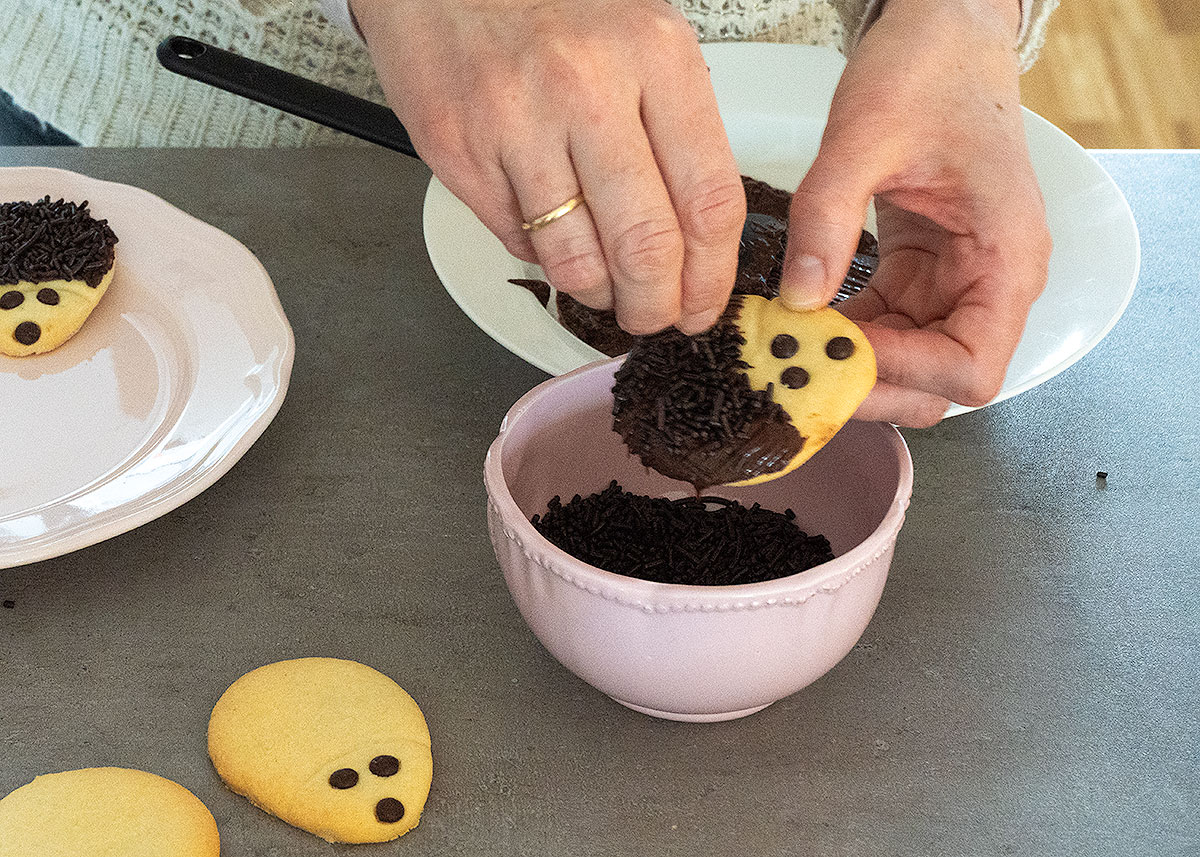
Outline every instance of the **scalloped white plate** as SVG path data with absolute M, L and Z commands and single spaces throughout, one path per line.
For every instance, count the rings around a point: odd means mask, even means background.
M 1027 109 L 1024 114 L 1029 149 L 1045 200 L 1054 246 L 1047 287 L 1034 307 L 1001 391 L 992 404 L 1018 395 L 1064 371 L 1097 345 L 1118 321 L 1133 294 L 1140 263 L 1140 246 L 1136 225 L 1124 196 L 1101 166 L 1065 133 Z M 840 54 L 828 49 L 796 45 L 738 43 L 703 45 L 725 127 L 742 172 L 780 187 L 794 189 L 815 157 L 831 99 L 845 62 Z M 470 318 L 492 338 L 528 362 L 555 376 L 605 357 L 570 333 L 528 292 L 507 282 L 508 278 L 543 278 L 540 269 L 513 258 L 461 202 L 434 178 L 427 192 L 424 211 L 425 238 L 430 258 L 447 291 Z M 946 416 L 973 410 L 954 404 Z
M 243 244 L 142 189 L 50 168 L 0 168 L 0 201 L 35 199 L 45 196 L 88 202 L 95 217 L 107 219 L 117 235 L 116 272 L 110 289 L 80 332 L 56 351 L 21 359 L 0 355 L 0 568 L 48 559 L 126 532 L 183 504 L 222 477 L 257 439 L 283 404 L 294 355 L 293 335 L 266 270 Z

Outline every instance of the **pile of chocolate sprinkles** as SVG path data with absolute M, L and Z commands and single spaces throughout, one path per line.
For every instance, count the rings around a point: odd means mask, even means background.
M 57 280 L 83 280 L 94 289 L 113 265 L 116 236 L 105 221 L 91 218 L 86 201 L 79 204 L 60 199 L 55 203 L 47 196 L 36 202 L 21 201 L 0 204 L 0 284 Z
M 671 500 L 627 493 L 614 481 L 604 491 L 583 498 L 578 495 L 564 505 L 557 496 L 550 501 L 546 514 L 532 517 L 533 526 L 552 543 L 586 563 L 614 573 L 657 582 L 693 585 L 731 585 L 761 582 L 795 574 L 834 558 L 828 540 L 822 535 L 809 536 L 795 524 L 795 513 L 788 508 L 783 514 L 754 505 L 747 507 L 726 498 L 706 497 Z
M 636 337 L 626 360 L 614 375 L 613 427 L 643 463 L 670 477 L 687 481 L 700 489 L 782 469 L 804 442 L 783 409 L 772 397 L 773 389 L 752 390 L 740 355 L 745 339 L 732 319 L 740 309 L 740 298 L 734 296 L 725 315 L 710 331 L 690 337 L 673 328 L 648 336 Z

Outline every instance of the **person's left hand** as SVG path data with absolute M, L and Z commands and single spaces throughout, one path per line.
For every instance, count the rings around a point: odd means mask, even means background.
M 854 253 L 869 200 L 875 196 L 881 261 L 866 290 L 836 307 L 862 327 L 876 351 L 879 381 L 855 417 L 921 427 L 937 423 L 950 403 L 983 406 L 999 392 L 1032 304 L 1045 285 L 1051 245 L 1042 200 L 1026 146 L 1019 102 L 1017 57 L 1013 48 L 1019 12 L 1016 0 L 891 0 L 851 56 L 835 94 L 819 155 L 793 198 L 780 298 L 799 309 L 823 306 L 834 297 Z

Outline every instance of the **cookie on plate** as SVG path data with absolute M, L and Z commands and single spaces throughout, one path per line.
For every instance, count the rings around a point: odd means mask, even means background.
M 330 658 L 302 658 L 262 666 L 237 679 L 218 700 L 211 715 L 208 732 L 209 756 L 227 786 L 270 814 L 331 842 L 365 843 L 391 841 L 417 825 L 432 782 L 431 740 L 424 716 L 414 700 L 390 678 L 362 663 Z
M 219 836 L 213 816 L 199 799 L 177 783 L 140 770 L 108 767 L 76 770 L 39 776 L 0 800 L 0 857 L 163 857 L 219 857 Z
M 709 331 L 690 338 L 673 329 L 637 339 L 624 363 L 614 374 L 614 429 L 643 463 L 667 476 L 692 483 L 699 490 L 716 485 L 750 485 L 784 475 L 807 461 L 848 421 L 876 383 L 875 353 L 857 325 L 830 307 L 804 312 L 789 309 L 779 300 L 747 295 L 733 297 L 722 319 Z
M 11 202 L 0 204 L 0 353 L 20 357 L 47 352 L 63 344 L 79 330 L 104 295 L 113 279 L 116 237 L 106 221 L 92 218 L 86 201 L 80 204 L 60 199 L 53 203 L 48 196 L 36 202 Z

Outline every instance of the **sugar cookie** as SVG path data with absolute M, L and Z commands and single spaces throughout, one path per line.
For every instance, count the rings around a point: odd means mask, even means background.
M 18 357 L 47 352 L 61 345 L 78 331 L 104 295 L 113 279 L 116 237 L 105 220 L 95 220 L 87 209 L 89 203 L 51 202 L 49 195 L 36 202 L 12 202 L 0 204 L 0 353 Z
M 717 326 L 703 334 L 690 338 L 673 329 L 638 339 L 614 377 L 614 428 L 646 465 L 670 477 L 690 482 L 699 489 L 721 484 L 750 485 L 784 475 L 808 460 L 848 421 L 874 385 L 876 374 L 874 352 L 860 329 L 833 308 L 801 312 L 788 309 L 780 300 L 735 295 Z
M 431 739 L 422 713 L 414 700 L 390 678 L 371 668 L 353 661 L 325 658 L 305 658 L 266 665 L 243 675 L 228 688 L 213 708 L 208 731 L 208 751 L 219 775 L 231 789 L 280 819 L 332 842 L 366 843 L 392 840 L 417 826 L 432 780 Z
M 218 826 L 204 804 L 185 788 L 163 777 L 137 770 L 110 767 L 76 770 L 39 776 L 0 800 L 0 857 L 164 857 L 219 857 Z

